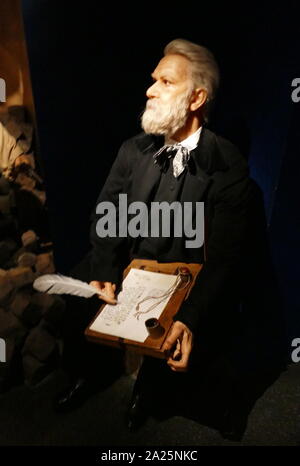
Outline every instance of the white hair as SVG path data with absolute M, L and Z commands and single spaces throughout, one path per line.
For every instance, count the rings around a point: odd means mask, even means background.
M 208 114 L 213 101 L 215 98 L 220 79 L 219 74 L 219 68 L 213 55 L 208 49 L 202 46 L 184 39 L 175 39 L 167 44 L 164 50 L 164 55 L 176 54 L 184 56 L 190 61 L 191 65 L 192 80 L 195 87 L 204 87 L 207 92 L 207 100 L 204 106 L 204 120 L 208 122 Z

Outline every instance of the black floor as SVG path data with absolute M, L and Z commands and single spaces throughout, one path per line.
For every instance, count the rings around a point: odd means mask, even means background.
M 55 413 L 52 408 L 52 399 L 64 383 L 64 376 L 59 370 L 36 387 L 19 386 L 0 396 L 0 446 L 14 445 L 71 446 L 87 445 L 102 446 L 109 445 L 122 446 L 139 445 L 176 446 L 183 445 L 206 446 L 216 446 L 227 445 L 300 446 L 300 364 L 295 364 L 290 366 L 256 403 L 248 419 L 247 429 L 241 442 L 233 442 L 222 438 L 217 430 L 182 417 L 174 417 L 161 421 L 150 417 L 145 425 L 136 433 L 130 433 L 125 425 L 124 418 L 134 381 L 131 376 L 123 376 L 109 388 L 95 395 L 76 411 L 61 415 Z

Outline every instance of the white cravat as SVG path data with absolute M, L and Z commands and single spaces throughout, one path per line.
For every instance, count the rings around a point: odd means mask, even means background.
M 199 127 L 197 131 L 184 140 L 179 143 L 170 139 L 165 139 L 165 145 L 158 151 L 154 155 L 155 163 L 158 163 L 158 157 L 164 152 L 170 153 L 176 151 L 173 161 L 173 174 L 175 178 L 179 177 L 186 167 L 188 163 L 190 156 L 190 152 L 196 148 L 198 144 L 201 133 L 202 127 Z M 171 156 L 169 154 L 169 159 Z

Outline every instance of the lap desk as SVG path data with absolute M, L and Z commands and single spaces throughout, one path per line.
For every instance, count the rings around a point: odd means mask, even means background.
M 123 348 L 129 348 L 143 354 L 161 358 L 165 357 L 161 349 L 173 322 L 173 317 L 177 312 L 193 286 L 196 278 L 202 267 L 200 264 L 188 264 L 179 262 L 169 263 L 160 263 L 150 260 L 134 259 L 123 272 L 123 280 L 121 289 L 117 296 L 118 304 L 114 305 L 103 304 L 100 308 L 98 313 L 85 332 L 86 338 L 91 342 Z

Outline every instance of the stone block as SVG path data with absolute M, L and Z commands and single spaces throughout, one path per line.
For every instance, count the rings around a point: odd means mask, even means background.
M 22 252 L 24 253 L 20 254 L 17 260 L 17 262 L 18 266 L 23 267 L 31 267 L 35 266 L 37 258 L 36 254 L 29 252 Z
M 31 330 L 26 339 L 22 351 L 22 356 L 29 354 L 41 362 L 46 362 L 51 356 L 56 349 L 57 345 L 56 339 L 41 326 L 39 325 Z
M 38 274 L 50 274 L 55 272 L 55 268 L 53 260 L 53 254 L 51 252 L 47 253 L 39 254 L 36 261 L 35 268 Z
M 28 329 L 26 327 L 15 315 L 10 312 L 8 312 L 2 308 L 0 308 L 0 337 L 7 341 L 7 339 L 14 341 L 18 345 L 22 344 L 27 333 L 28 333 Z
M 7 195 L 0 195 L 0 210 L 2 213 L 7 214 L 10 212 L 11 206 L 11 198 L 9 194 L 5 194 Z
M 0 280 L 0 304 L 4 304 L 4 301 L 5 303 L 7 299 L 9 299 L 13 292 L 14 288 L 13 284 L 8 275 L 6 270 L 4 275 L 1 271 Z
M 18 318 L 28 327 L 32 327 L 38 324 L 40 320 L 42 315 L 42 311 L 41 306 L 35 304 L 32 300 L 33 294 L 27 290 L 18 290 L 14 297 L 11 301 L 9 306 L 9 310 Z
M 0 266 L 5 266 L 5 265 L 9 260 L 17 248 L 17 246 L 16 242 L 10 239 L 5 239 L 1 241 L 0 242 Z
M 43 321 L 47 323 L 47 328 L 50 333 L 54 335 L 58 335 L 61 330 L 61 322 L 64 315 L 65 309 L 65 302 L 61 296 L 55 295 L 51 295 L 44 293 L 40 293 L 36 292 L 32 297 L 32 303 L 41 308 L 42 316 Z
M 35 280 L 36 276 L 36 275 L 32 270 L 30 267 L 18 267 L 10 269 L 7 273 L 7 276 L 10 280 L 12 284 L 15 288 L 19 288 L 26 285 L 31 283 Z
M 36 242 L 38 238 L 37 237 L 36 233 L 32 230 L 27 230 L 29 231 L 24 232 L 21 237 L 22 243 L 24 247 L 26 247 L 30 245 L 32 243 Z

